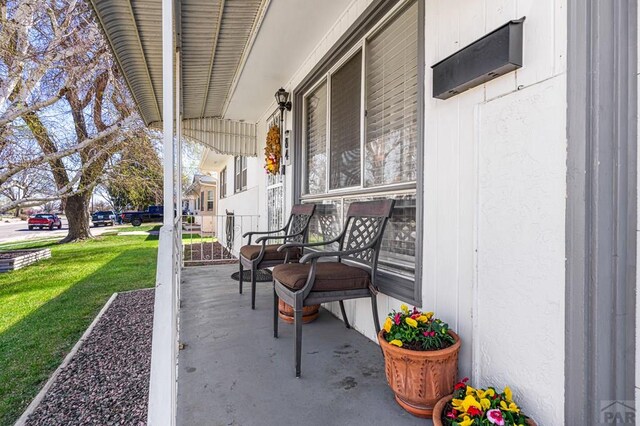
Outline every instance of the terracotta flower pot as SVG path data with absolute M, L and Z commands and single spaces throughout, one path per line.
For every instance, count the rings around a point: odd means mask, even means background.
M 408 412 L 418 417 L 431 418 L 433 413 L 434 406 L 443 396 L 451 393 L 455 385 L 458 371 L 458 357 L 461 341 L 456 333 L 449 331 L 455 340 L 454 344 L 442 350 L 430 351 L 418 351 L 405 349 L 389 344 L 384 337 L 385 331 L 381 330 L 378 337 L 385 359 L 385 370 L 388 383 L 395 395 L 396 401 Z
M 292 324 L 294 321 L 294 311 L 292 307 L 280 299 L 279 302 L 279 310 L 278 314 L 281 319 L 286 322 Z M 314 321 L 318 317 L 320 305 L 310 305 L 312 306 L 303 307 L 303 323 L 308 323 Z
M 445 396 L 438 401 L 435 406 L 433 410 L 433 422 L 434 426 L 444 426 L 442 419 L 443 412 L 447 403 L 453 398 L 453 394 Z M 527 426 L 537 426 L 536 422 L 531 419 L 527 419 Z

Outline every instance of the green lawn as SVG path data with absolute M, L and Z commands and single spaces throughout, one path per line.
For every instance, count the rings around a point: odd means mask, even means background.
M 63 245 L 50 242 L 32 242 L 23 244 L 18 248 L 45 247 L 51 248 L 52 258 L 39 262 L 24 269 L 0 275 L 0 425 L 12 425 L 76 342 L 112 293 L 154 286 L 158 236 L 102 236 L 90 241 Z

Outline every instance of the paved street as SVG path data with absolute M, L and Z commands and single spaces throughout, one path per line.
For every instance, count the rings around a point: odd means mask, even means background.
M 18 242 L 33 239 L 47 238 L 48 237 L 61 238 L 67 235 L 68 230 L 66 218 L 62 217 L 62 228 L 59 230 L 41 230 L 37 229 L 33 230 L 29 230 L 26 221 L 20 221 L 0 222 L 0 243 Z M 122 227 L 122 226 L 108 226 L 104 227 L 92 227 L 91 231 L 93 235 L 100 235 L 105 232 Z

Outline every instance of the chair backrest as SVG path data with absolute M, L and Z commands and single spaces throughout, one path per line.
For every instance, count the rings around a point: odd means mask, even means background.
M 349 260 L 368 265 L 374 272 L 377 267 L 377 263 L 384 230 L 388 221 L 392 214 L 395 200 L 389 199 L 363 202 L 354 202 L 350 204 L 347 214 L 347 218 L 344 229 L 344 235 L 340 247 L 341 251 L 357 249 L 364 247 L 371 243 L 374 244 L 370 248 L 350 256 L 345 256 L 340 260 Z
M 308 230 L 310 220 L 315 210 L 315 204 L 297 204 L 292 207 L 291 213 L 288 221 L 286 235 L 291 235 L 293 236 L 288 238 L 283 242 L 294 242 L 301 243 L 305 242 Z

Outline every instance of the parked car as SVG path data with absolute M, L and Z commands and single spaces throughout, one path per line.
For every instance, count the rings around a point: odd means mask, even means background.
M 130 223 L 134 226 L 139 226 L 143 223 L 154 222 L 161 222 L 163 219 L 163 206 L 150 206 L 144 211 L 122 212 L 121 217 L 123 223 Z
M 112 211 L 96 211 L 92 216 L 92 224 L 97 227 L 102 225 L 103 226 L 114 226 L 116 219 L 116 214 Z
M 29 230 L 33 230 L 34 228 L 38 228 L 42 229 L 47 228 L 52 231 L 56 227 L 60 230 L 62 226 L 61 219 L 57 215 L 53 214 L 36 214 L 28 219 L 28 226 Z

